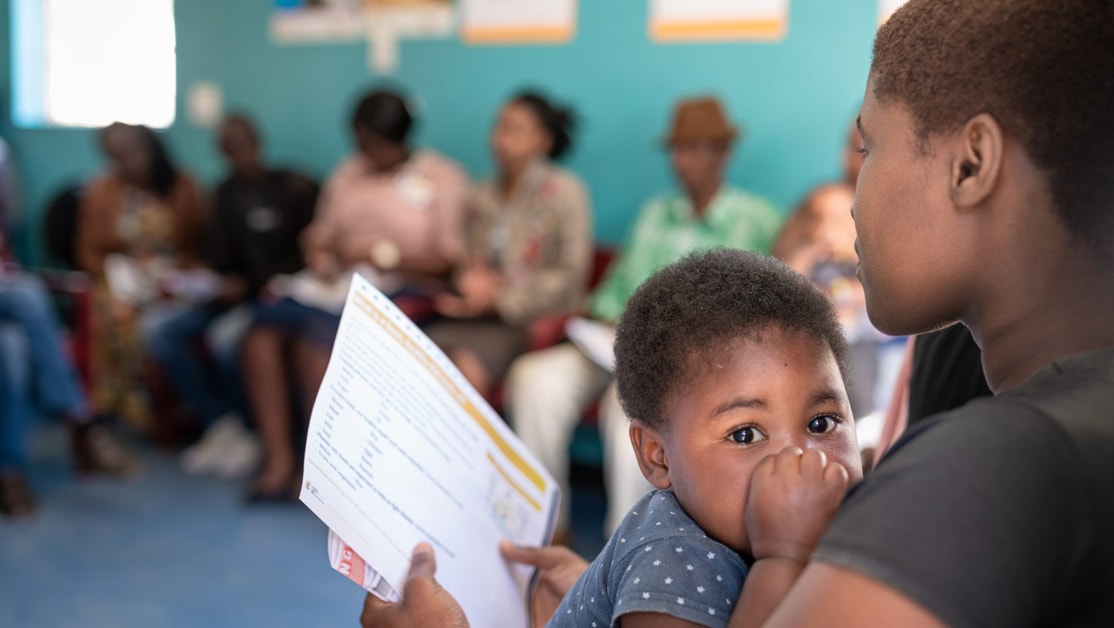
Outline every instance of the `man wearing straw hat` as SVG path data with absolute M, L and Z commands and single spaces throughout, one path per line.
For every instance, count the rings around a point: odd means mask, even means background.
M 723 179 L 732 146 L 739 137 L 738 129 L 729 121 L 720 102 L 714 96 L 685 99 L 676 105 L 669 134 L 663 139 L 680 189 L 655 197 L 643 206 L 627 239 L 600 287 L 589 299 L 587 310 L 593 320 L 609 325 L 615 324 L 634 290 L 656 270 L 692 252 L 721 246 L 768 253 L 780 225 L 779 214 L 768 201 L 727 184 Z M 569 521 L 568 449 L 576 426 L 588 404 L 601 396 L 600 426 L 605 448 L 604 462 L 608 499 L 606 531 L 609 535 L 629 509 L 650 487 L 640 472 L 628 439 L 628 422 L 617 400 L 611 371 L 597 364 L 575 345 L 568 343 L 520 357 L 512 366 L 508 376 L 508 414 L 513 427 L 525 443 L 562 484 L 563 502 L 557 525 L 557 541 L 568 541 Z

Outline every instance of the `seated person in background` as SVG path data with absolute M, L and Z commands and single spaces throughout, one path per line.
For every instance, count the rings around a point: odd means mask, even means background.
M 458 294 L 441 294 L 434 300 L 437 311 L 448 319 L 431 324 L 425 331 L 449 356 L 478 391 L 486 396 L 514 359 L 528 348 L 530 322 L 537 316 L 574 311 L 582 302 L 592 255 L 592 217 L 589 197 L 581 181 L 572 173 L 554 164 L 571 149 L 572 114 L 552 105 L 537 94 L 525 92 L 513 97 L 501 110 L 490 141 L 498 171 L 494 179 L 478 184 L 470 196 L 465 220 L 466 250 L 454 282 Z
M 780 259 L 796 271 L 807 276 L 819 265 L 831 262 L 857 264 L 857 255 L 854 250 L 855 229 L 850 210 L 854 195 L 857 178 L 862 165 L 862 140 L 857 128 L 852 124 L 843 151 L 843 175 L 841 180 L 819 185 L 809 192 L 801 203 L 788 218 L 774 243 L 771 254 Z
M 781 223 L 777 212 L 769 202 L 724 183 L 723 176 L 737 131 L 728 120 L 719 101 L 713 98 L 695 98 L 678 103 L 666 143 L 681 190 L 651 199 L 640 212 L 622 250 L 600 286 L 588 300 L 588 314 L 595 320 L 614 325 L 633 291 L 656 270 L 689 252 L 722 246 L 767 253 Z M 615 396 L 612 373 L 587 357 L 578 347 L 567 343 L 546 350 L 530 353 L 516 360 L 509 371 L 507 406 L 510 422 L 521 439 L 562 485 L 563 501 L 557 524 L 557 540 L 566 540 L 569 522 L 568 448 L 585 408 L 604 393 L 600 414 L 600 427 L 605 447 L 604 464 L 609 504 L 605 530 L 610 533 L 633 503 L 649 489 L 639 470 L 627 441 L 627 420 Z
M 27 479 L 27 434 L 37 413 L 64 420 L 70 427 L 70 444 L 76 471 L 83 473 L 124 474 L 133 469 L 134 464 L 101 422 L 96 420 L 76 372 L 61 346 L 61 329 L 45 286 L 36 276 L 20 271 L 6 243 L 6 230 L 0 228 L 0 516 L 13 517 L 29 515 L 35 511 L 36 504 Z M 15 212 L 7 206 L 14 201 L 14 194 L 0 194 L 0 227 Z M 0 180 L 4 180 L 3 159 L 0 159 Z M 5 153 L 0 143 L 0 157 Z
M 341 164 L 325 184 L 314 219 L 302 237 L 303 253 L 308 269 L 286 282 L 271 281 L 271 289 L 292 295 L 260 309 L 243 343 L 242 366 L 247 397 L 263 443 L 264 461 L 248 500 L 288 500 L 297 493 L 300 458 L 295 450 L 293 432 L 295 414 L 288 391 L 288 377 L 294 380 L 306 418 L 324 375 L 351 274 L 357 268 L 388 295 L 442 284 L 462 252 L 461 223 L 468 179 L 457 165 L 432 151 L 413 151 L 407 142 L 414 121 L 403 98 L 394 92 L 379 90 L 362 98 L 355 110 L 352 129 L 359 151 Z
M 763 613 L 772 602 L 754 590 L 744 599 L 738 597 L 748 571 L 775 573 L 785 552 L 806 560 L 841 501 L 849 483 L 861 479 L 856 435 L 845 388 L 847 347 L 832 304 L 813 284 L 775 260 L 752 253 L 723 250 L 694 255 L 657 273 L 634 293 L 620 320 L 615 346 L 619 397 L 632 420 L 629 439 L 644 477 L 655 487 L 631 508 L 599 556 L 588 566 L 554 611 L 535 597 L 534 625 L 565 626 L 727 626 L 734 613 Z M 788 473 L 803 479 L 798 508 L 759 512 L 748 498 L 752 480 L 765 486 L 779 484 Z M 378 603 L 368 602 L 364 625 L 374 626 Z
M 156 133 L 145 127 L 114 123 L 100 132 L 101 147 L 110 162 L 110 171 L 89 186 L 81 198 L 77 234 L 77 258 L 79 267 L 94 278 L 93 355 L 93 407 L 98 415 L 117 414 L 135 428 L 145 432 L 152 427 L 146 388 L 146 358 L 141 334 L 184 304 L 167 297 L 171 278 L 196 268 L 200 258 L 201 236 L 207 215 L 200 191 L 191 178 L 174 167 Z
M 70 446 L 75 468 L 80 473 L 127 474 L 136 466 L 101 421 L 96 420 L 76 372 L 68 360 L 60 343 L 60 327 L 46 288 L 34 275 L 21 273 L 15 274 L 0 270 L 0 516 L 21 516 L 33 513 L 36 507 L 27 479 L 27 436 L 36 416 L 40 414 L 65 421 L 70 430 Z
M 230 172 L 215 192 L 211 219 L 207 231 L 209 265 L 221 277 L 218 295 L 165 320 L 150 332 L 149 351 L 165 372 L 179 400 L 208 428 L 202 440 L 182 453 L 183 468 L 192 473 L 213 472 L 226 477 L 235 477 L 253 470 L 259 459 L 259 445 L 243 424 L 238 358 L 239 346 L 261 291 L 274 275 L 299 271 L 303 266 L 298 237 L 312 220 L 318 185 L 301 174 L 289 170 L 269 168 L 262 160 L 260 136 L 250 118 L 235 114 L 224 121 L 219 132 L 219 148 Z M 212 353 L 211 364 L 202 348 Z
M 772 253 L 795 270 L 809 277 L 828 293 L 835 304 L 851 347 L 851 360 L 856 378 L 848 385 L 852 406 L 857 417 L 863 418 L 876 410 L 876 383 L 878 379 L 880 342 L 890 339 L 875 330 L 866 316 L 864 291 L 855 273 L 858 259 L 855 249 L 856 231 L 850 211 L 854 197 L 855 184 L 862 161 L 859 151 L 862 140 L 853 124 L 843 151 L 844 174 L 841 180 L 823 184 L 811 190 L 789 217 L 774 244 Z

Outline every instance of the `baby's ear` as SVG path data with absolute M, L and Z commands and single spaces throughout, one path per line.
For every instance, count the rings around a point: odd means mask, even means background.
M 670 489 L 669 466 L 662 436 L 658 430 L 639 419 L 632 419 L 629 431 L 629 435 L 641 470 L 644 476 L 650 484 L 659 489 Z

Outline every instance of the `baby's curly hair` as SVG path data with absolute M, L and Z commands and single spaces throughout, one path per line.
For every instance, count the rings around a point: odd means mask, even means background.
M 626 414 L 659 428 L 665 425 L 663 405 L 668 395 L 700 375 L 685 370 L 693 355 L 723 350 L 736 338 L 754 335 L 771 326 L 803 332 L 830 346 L 846 383 L 848 379 L 847 357 L 848 347 L 834 309 L 828 298 L 810 281 L 773 258 L 739 250 L 717 249 L 689 256 L 657 272 L 640 287 L 631 298 L 618 324 L 615 348 L 618 393 Z
M 1112 0 L 912 0 L 901 7 L 878 32 L 874 45 L 871 72 L 873 95 L 881 102 L 898 102 L 908 107 L 915 121 L 921 142 L 938 133 L 957 130 L 973 116 L 985 112 L 994 117 L 1008 134 L 1018 140 L 1035 163 L 1047 173 L 1053 200 L 1065 225 L 1076 238 L 1101 248 L 1108 244 L 1114 221 L 1114 129 L 1111 119 L 1114 88 L 1114 7 Z

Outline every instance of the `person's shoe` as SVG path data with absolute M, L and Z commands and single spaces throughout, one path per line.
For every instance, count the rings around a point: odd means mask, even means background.
M 24 475 L 17 471 L 0 471 L 0 516 L 16 518 L 31 516 L 37 509 L 35 500 Z
M 128 475 L 137 470 L 138 464 L 129 454 L 103 423 L 98 420 L 82 424 L 71 424 L 71 447 L 75 469 L 82 474 L 99 474 L 121 476 Z
M 293 491 L 288 488 L 284 488 L 272 492 L 264 491 L 258 488 L 251 488 L 245 497 L 245 502 L 250 505 L 257 504 L 276 504 L 293 503 L 298 501 L 298 497 Z
M 180 456 L 180 462 L 183 469 L 188 473 L 198 475 L 216 471 L 220 461 L 224 456 L 226 451 L 237 439 L 237 435 L 242 429 L 239 419 L 234 415 L 228 414 L 221 417 L 208 428 L 200 440 L 195 444 L 185 449 Z
M 262 448 L 256 437 L 237 423 L 237 429 L 229 434 L 229 439 L 221 450 L 219 459 L 215 462 L 213 470 L 218 477 L 225 479 L 238 479 L 246 477 L 257 469 L 262 460 Z
M 276 503 L 297 502 L 301 486 L 302 474 L 296 470 L 287 473 L 277 484 L 274 477 L 269 477 L 264 482 L 264 475 L 269 471 L 265 467 L 255 477 L 245 497 L 245 502 L 249 504 Z

